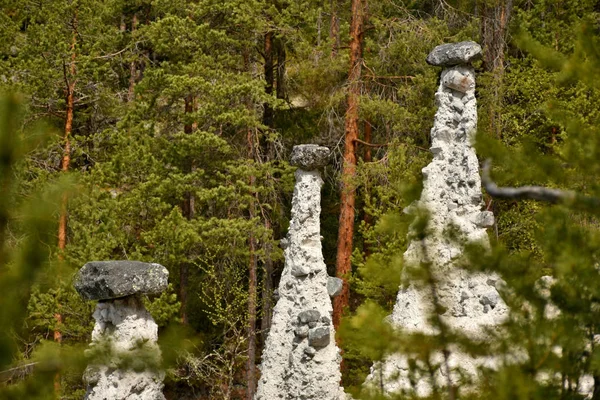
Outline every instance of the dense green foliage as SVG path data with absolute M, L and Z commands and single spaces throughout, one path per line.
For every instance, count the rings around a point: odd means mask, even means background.
M 106 1 L 0 1 L 0 88 L 22 94 L 22 104 L 8 96 L 0 117 L 0 182 L 5 192 L 0 200 L 0 259 L 3 312 L 0 336 L 0 382 L 14 398 L 29 390 L 28 398 L 53 393 L 53 380 L 60 379 L 60 398 L 79 398 L 82 392 L 80 363 L 37 368 L 33 380 L 21 379 L 31 371 L 23 365 L 49 359 L 62 347 L 76 348 L 89 342 L 93 304 L 84 303 L 72 289 L 72 276 L 87 260 L 134 259 L 161 263 L 170 270 L 170 291 L 147 303 L 165 337 L 182 324 L 191 345 L 170 358 L 166 393 L 173 398 L 244 398 L 248 341 L 249 267 L 258 266 L 257 312 L 260 350 L 283 261 L 278 242 L 287 231 L 294 174 L 286 159 L 294 144 L 313 142 L 329 146 L 335 154 L 325 173 L 322 224 L 324 255 L 331 276 L 334 272 L 348 55 L 350 1 L 282 0 Z M 419 347 L 423 356 L 445 344 L 444 340 L 402 337 L 401 341 L 383 320 L 394 304 L 410 220 L 398 213 L 420 195 L 421 169 L 427 162 L 438 70 L 425 64 L 425 55 L 439 43 L 466 40 L 480 41 L 488 8 L 508 3 L 500 0 L 370 1 L 364 41 L 360 112 L 363 135 L 372 126 L 372 148 L 359 144 L 358 193 L 353 265 L 351 311 L 358 314 L 348 322 L 344 335 L 344 386 L 359 387 L 372 363 L 391 351 Z M 477 63 L 481 156 L 492 157 L 500 185 L 538 184 L 571 189 L 589 195 L 597 194 L 599 104 L 598 69 L 598 4 L 592 0 L 513 1 L 502 72 Z M 594 210 L 486 198 L 498 221 L 490 231 L 495 251 L 486 255 L 475 249 L 478 268 L 496 269 L 507 280 L 509 303 L 519 310 L 507 324 L 508 334 L 487 350 L 502 354 L 506 349 L 529 340 L 530 365 L 519 365 L 488 375 L 480 398 L 578 398 L 553 381 L 546 384 L 534 379 L 539 373 L 558 374 L 572 384 L 583 374 L 596 374 L 599 360 L 589 336 L 597 333 L 597 216 Z M 542 313 L 547 301 L 533 291 L 537 279 L 546 273 L 558 279 L 550 298 L 564 313 L 550 322 Z M 69 138 L 70 171 L 61 172 L 70 83 L 74 88 L 73 129 Z M 56 233 L 62 192 L 68 195 L 68 242 L 63 252 L 57 248 Z M 339 20 L 339 39 L 330 33 L 331 14 Z M 550 344 L 563 347 L 563 357 L 547 353 Z M 55 331 L 62 335 L 62 346 L 50 344 Z

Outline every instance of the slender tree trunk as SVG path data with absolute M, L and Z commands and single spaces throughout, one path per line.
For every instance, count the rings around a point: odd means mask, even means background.
M 137 64 L 135 58 L 130 63 L 130 72 L 128 92 L 127 99 L 128 102 L 132 102 L 134 98 L 135 93 L 134 92 L 136 80 L 137 70 Z M 133 14 L 132 21 L 131 32 L 132 36 L 136 30 L 138 21 L 136 13 Z
M 181 303 L 181 319 L 183 324 L 188 324 L 189 322 L 187 311 L 188 296 L 189 276 L 189 264 L 184 262 L 180 266 L 180 270 L 179 295 Z M 190 192 L 186 192 L 182 207 L 182 214 L 187 220 L 191 220 L 194 218 L 195 210 L 195 200 L 194 195 Z M 194 110 L 194 96 L 188 94 L 185 99 L 184 111 L 186 115 L 192 113 Z M 184 133 L 191 134 L 194 128 L 193 123 L 186 122 L 184 125 Z M 191 173 L 193 170 L 193 165 L 190 159 L 186 168 L 186 173 Z
M 269 95 L 273 95 L 274 83 L 274 76 L 273 53 L 273 32 L 266 33 L 264 40 L 264 70 L 266 86 L 265 87 L 265 93 Z M 264 103 L 263 124 L 269 127 L 273 127 L 273 109 L 269 103 Z
M 330 0 L 330 29 L 329 36 L 332 43 L 332 47 L 331 56 L 333 57 L 337 56 L 338 51 L 340 46 L 339 19 L 337 14 L 338 0 Z
M 272 303 L 273 289 L 273 281 L 272 277 L 273 271 L 273 262 L 271 257 L 272 253 L 272 244 L 269 240 L 265 240 L 264 250 L 265 254 L 264 271 L 262 293 L 262 304 L 261 321 L 262 343 L 264 344 L 270 328 L 271 326 L 273 301 Z M 271 224 L 267 219 L 265 222 L 265 228 L 267 232 L 271 229 Z
M 280 38 L 277 42 L 277 63 L 276 86 L 276 97 L 279 99 L 286 99 L 287 94 L 286 93 L 285 77 L 286 67 L 286 50 L 284 42 Z
M 368 121 L 364 121 L 364 141 L 368 144 L 370 144 L 372 140 L 372 124 Z M 372 162 L 372 150 L 371 146 L 365 145 L 363 159 L 365 163 Z M 372 215 L 365 208 L 363 217 L 363 221 L 366 227 L 370 227 L 372 225 L 373 221 Z M 363 252 L 367 257 L 371 254 L 370 247 L 366 239 L 363 242 Z M 369 196 L 368 189 L 369 188 L 365 188 L 365 198 Z
M 349 290 L 347 278 L 351 271 L 351 260 L 355 212 L 355 200 L 356 194 L 353 182 L 356 170 L 356 142 L 359 132 L 359 104 L 361 84 L 362 47 L 363 37 L 363 26 L 366 10 L 367 0 L 352 0 L 352 17 L 350 31 L 350 66 L 348 80 L 349 85 L 347 99 L 347 109 L 345 119 L 345 137 L 344 160 L 342 175 L 341 205 L 340 210 L 336 267 L 336 275 L 344 281 L 342 293 L 334 301 L 334 311 L 333 315 L 334 327 L 338 328 L 344 309 L 349 305 Z
M 508 27 L 513 7 L 513 0 L 497 0 L 493 5 L 483 1 L 479 6 L 479 10 L 481 13 L 481 35 L 484 48 L 484 66 L 485 70 L 492 73 L 491 92 L 492 97 L 489 106 L 489 110 L 490 130 L 497 138 L 501 138 L 502 133 L 501 116 L 504 70 L 505 56 Z
M 63 154 L 61 166 L 61 170 L 64 174 L 69 171 L 71 158 L 71 139 L 74 111 L 74 93 L 76 81 L 76 68 L 77 22 L 77 13 L 73 18 L 73 28 L 71 45 L 70 49 L 71 53 L 71 61 L 68 74 L 65 66 L 64 75 L 66 86 L 66 114 L 65 127 L 63 139 Z M 59 258 L 62 262 L 64 258 L 64 251 L 66 247 L 67 237 L 67 223 L 68 201 L 67 193 L 63 193 L 61 201 L 61 205 L 59 218 L 58 237 Z M 56 322 L 56 327 L 53 336 L 54 341 L 60 344 L 63 336 L 61 331 L 63 319 L 61 313 L 57 311 L 54 315 Z M 54 378 L 54 387 L 55 395 L 59 398 L 61 387 L 61 376 L 57 372 Z
M 253 400 L 256 389 L 256 315 L 257 287 L 257 266 L 256 243 L 256 239 L 253 232 L 250 232 L 249 241 L 249 251 L 250 255 L 249 262 L 249 277 L 248 310 L 248 350 L 247 373 L 247 385 L 246 400 Z M 253 131 L 249 128 L 247 133 L 248 155 L 251 161 L 254 157 Z M 254 199 L 249 208 L 249 214 L 250 220 L 254 218 L 256 213 Z M 255 184 L 255 178 L 252 174 L 249 179 L 250 188 L 253 188 Z

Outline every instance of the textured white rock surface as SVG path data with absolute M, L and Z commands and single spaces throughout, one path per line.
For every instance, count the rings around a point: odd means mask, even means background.
M 110 355 L 109 361 L 103 357 L 98 365 L 91 364 L 86 370 L 84 380 L 88 387 L 85 400 L 119 400 L 123 399 L 132 400 L 162 400 L 166 398 L 162 395 L 164 373 L 156 369 L 160 366 L 161 355 L 157 344 L 158 334 L 158 326 L 138 298 L 131 296 L 126 298 L 103 302 L 99 302 L 93 315 L 96 322 L 92 334 L 91 351 L 99 347 L 108 350 L 103 346 L 108 346 Z
M 320 192 L 323 182 L 319 172 L 299 169 L 296 172 L 296 182 L 292 204 L 292 215 L 285 251 L 285 265 L 279 286 L 279 299 L 274 309 L 272 323 L 263 354 L 260 378 L 255 399 L 260 400 L 294 399 L 337 400 L 346 398 L 342 389 L 339 385 L 341 377 L 340 370 L 341 355 L 335 343 L 335 332 L 331 322 L 332 306 L 327 287 L 328 277 L 322 254 L 320 231 Z
M 460 330 L 474 339 L 486 340 L 486 328 L 501 323 L 508 315 L 508 309 L 496 290 L 497 276 L 480 273 L 470 273 L 456 267 L 455 262 L 461 255 L 461 248 L 443 232 L 453 225 L 465 241 L 474 241 L 490 245 L 485 228 L 493 223 L 493 215 L 483 209 L 478 160 L 472 145 L 477 123 L 474 70 L 471 66 L 460 65 L 444 69 L 441 75 L 440 85 L 435 95 L 438 108 L 431 133 L 433 161 L 423 169 L 423 190 L 419 202 L 410 208 L 419 207 L 427 209 L 430 214 L 429 226 L 432 234 L 422 241 L 412 241 L 404 255 L 406 265 L 415 265 L 428 259 L 432 264 L 432 272 L 438 282 L 437 293 L 440 303 L 447 309 L 441 318 L 453 329 Z M 419 288 L 409 282 L 408 286 L 401 288 L 390 320 L 395 325 L 409 332 L 434 333 L 427 319 L 432 311 L 432 300 L 429 288 Z M 400 356 L 394 356 L 373 367 L 367 382 L 384 388 L 384 392 L 388 394 L 411 390 L 407 358 Z M 494 366 L 494 359 L 474 359 L 451 348 L 449 363 L 453 370 L 460 369 L 472 377 L 476 375 L 478 365 Z M 416 394 L 424 397 L 430 393 L 431 383 L 426 379 L 414 377 L 417 383 Z M 438 376 L 439 384 L 447 384 L 446 377 Z M 441 363 L 442 359 L 439 354 L 436 361 Z

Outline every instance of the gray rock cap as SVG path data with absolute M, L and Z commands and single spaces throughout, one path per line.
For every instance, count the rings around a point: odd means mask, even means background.
M 435 47 L 427 57 L 426 62 L 431 65 L 436 66 L 453 66 L 461 64 L 468 64 L 482 57 L 482 49 L 480 45 L 472 41 L 464 41 L 464 42 L 445 44 Z
M 302 145 L 293 146 L 290 162 L 291 165 L 296 166 L 307 171 L 316 170 L 325 166 L 329 163 L 330 150 L 326 147 L 320 146 L 313 144 L 306 144 Z
M 78 293 L 86 300 L 108 300 L 136 294 L 159 294 L 167 288 L 169 274 L 166 268 L 159 264 L 134 261 L 93 261 L 87 263 L 80 269 L 74 286 Z

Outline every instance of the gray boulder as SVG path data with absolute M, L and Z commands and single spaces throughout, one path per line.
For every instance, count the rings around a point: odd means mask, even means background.
M 464 42 L 445 44 L 435 47 L 427 57 L 426 62 L 431 65 L 436 66 L 445 66 L 443 67 L 453 66 L 461 64 L 468 64 L 482 57 L 482 49 L 480 45 L 471 41 L 464 41 Z
M 294 146 L 290 160 L 290 164 L 298 167 L 306 171 L 316 170 L 325 167 L 329 162 L 330 150 L 326 147 L 320 146 L 313 144 L 306 144 Z
M 341 294 L 343 287 L 343 283 L 342 279 L 335 277 L 328 277 L 327 283 L 327 287 L 328 293 L 330 297 L 335 297 Z
M 85 300 L 105 300 L 114 299 L 136 294 L 159 294 L 167 288 L 169 274 L 166 268 L 159 264 L 134 261 L 93 261 L 85 264 L 79 271 L 75 284 L 75 289 Z

